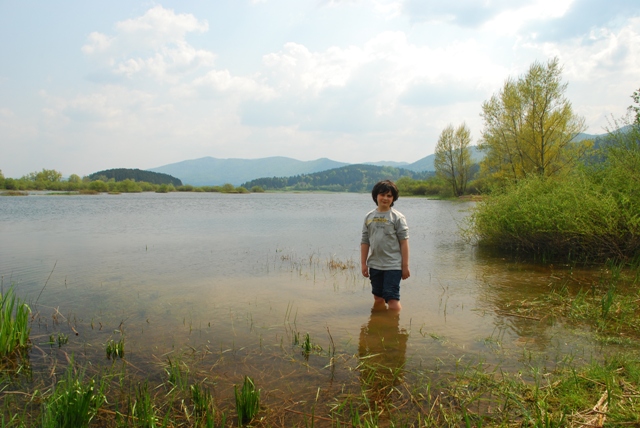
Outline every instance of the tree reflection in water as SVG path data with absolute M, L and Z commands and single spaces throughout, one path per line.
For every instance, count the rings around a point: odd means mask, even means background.
M 390 394 L 394 386 L 403 379 L 406 356 L 406 348 L 408 337 L 406 330 L 399 327 L 400 315 L 398 311 L 388 310 L 385 306 L 379 307 L 373 306 L 368 323 L 362 326 L 359 339 L 360 377 L 362 386 L 367 392 L 367 396 L 382 405 L 383 400 Z

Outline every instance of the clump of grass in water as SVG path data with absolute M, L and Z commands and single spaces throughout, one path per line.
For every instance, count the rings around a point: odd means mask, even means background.
M 205 388 L 198 384 L 194 384 L 190 386 L 192 404 L 194 409 L 194 413 L 196 425 L 195 426 L 200 427 L 215 428 L 216 411 L 213 398 L 209 388 Z M 220 418 L 220 427 L 226 426 L 226 413 L 221 411 Z
M 66 371 L 65 377 L 57 383 L 51 396 L 44 402 L 42 428 L 61 428 L 65 427 L 74 428 L 88 427 L 100 408 L 106 400 L 105 394 L 106 384 L 104 377 L 98 385 L 94 379 L 84 380 L 85 375 L 84 370 L 76 371 L 73 366 L 73 358 Z
M 149 392 L 147 381 L 142 384 L 139 384 L 136 393 L 135 401 L 130 404 L 130 414 L 133 416 L 131 420 L 134 424 L 129 426 L 144 428 L 155 428 L 158 421 L 158 418 L 156 414 L 156 410 L 151 396 Z
M 111 338 L 107 343 L 105 349 L 107 359 L 123 358 L 125 353 L 124 346 L 124 338 L 121 338 L 117 343 Z
M 167 358 L 168 364 L 165 368 L 165 372 L 167 373 L 168 377 L 168 381 L 172 387 L 170 393 L 177 389 L 179 391 L 187 391 L 189 368 L 184 364 L 184 370 L 181 366 L 181 360 L 173 361 L 169 358 Z
M 59 332 L 56 337 L 56 335 L 50 335 L 48 344 L 52 347 L 57 343 L 58 347 L 59 348 L 68 343 L 69 338 L 66 334 Z
M 330 270 L 344 270 L 353 269 L 355 268 L 355 264 L 352 259 L 348 259 L 344 261 L 334 258 L 334 256 L 331 256 L 329 260 L 327 262 L 327 266 L 328 266 Z
M 301 340 L 300 336 L 300 332 L 294 330 L 293 335 L 293 340 L 292 342 L 295 347 L 299 345 L 302 349 L 302 353 L 306 358 L 313 352 L 322 352 L 322 346 L 312 343 L 309 332 L 307 332 L 302 340 Z
M 249 376 L 245 376 L 242 387 L 239 392 L 237 385 L 234 388 L 237 416 L 238 414 L 238 425 L 241 426 L 251 421 L 258 414 L 260 403 L 260 390 L 257 390 L 253 381 Z
M 0 293 L 0 359 L 13 358 L 16 354 L 25 355 L 30 345 L 29 335 L 30 337 L 29 315 L 31 311 L 28 305 L 27 305 L 15 295 L 13 288 L 10 288 L 6 293 Z
M 201 417 L 213 411 L 213 399 L 211 393 L 209 389 L 202 388 L 199 384 L 194 384 L 190 386 L 191 396 L 192 403 L 194 407 L 194 411 L 195 415 Z

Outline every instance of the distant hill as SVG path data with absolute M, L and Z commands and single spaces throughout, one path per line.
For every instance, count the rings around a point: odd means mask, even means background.
M 405 168 L 410 163 L 406 162 L 382 161 L 379 161 L 377 162 L 364 162 L 363 164 L 367 165 L 382 166 L 389 166 L 399 168 Z
M 186 184 L 197 186 L 210 185 L 222 185 L 228 183 L 235 185 L 260 177 L 289 176 L 312 173 L 348 165 L 349 164 L 323 158 L 312 161 L 301 161 L 286 157 L 272 157 L 257 159 L 221 159 L 210 157 L 184 161 L 150 169 L 150 171 L 163 173 L 178 177 Z
M 315 190 L 361 192 L 369 191 L 375 183 L 381 180 L 388 179 L 395 181 L 402 177 L 410 177 L 416 179 L 424 179 L 433 173 L 418 173 L 407 169 L 384 166 L 359 164 L 350 165 L 314 173 L 285 177 L 268 177 L 251 180 L 241 185 L 249 190 L 255 186 L 259 186 L 266 190 Z
M 168 174 L 181 179 L 183 183 L 196 186 L 211 185 L 222 185 L 226 183 L 230 183 L 236 186 L 259 178 L 272 177 L 289 177 L 304 174 L 310 174 L 350 165 L 346 163 L 324 158 L 311 161 L 301 161 L 286 157 L 271 157 L 255 159 L 241 159 L 237 158 L 223 159 L 207 157 L 197 159 L 187 160 L 149 169 L 150 171 Z M 419 173 L 435 170 L 434 163 L 435 155 L 431 154 L 413 163 L 388 161 L 364 162 L 365 165 L 400 168 Z M 472 159 L 476 164 L 483 159 L 484 153 L 480 152 L 476 146 L 470 146 Z M 574 141 L 589 139 L 596 141 L 607 134 L 600 135 L 579 134 Z
M 146 182 L 154 184 L 172 184 L 175 186 L 181 186 L 182 184 L 181 180 L 172 176 L 167 174 L 154 172 L 145 170 L 135 169 L 120 168 L 116 169 L 112 169 L 99 171 L 89 175 L 90 180 L 107 179 L 105 180 L 113 179 L 117 182 L 127 180 L 133 180 L 139 182 Z
M 407 169 L 416 172 L 427 171 L 435 171 L 434 162 L 435 158 L 435 154 L 433 154 L 416 161 L 403 167 Z M 469 146 L 471 153 L 471 158 L 474 163 L 478 163 L 484 158 L 484 154 L 478 150 L 477 146 Z

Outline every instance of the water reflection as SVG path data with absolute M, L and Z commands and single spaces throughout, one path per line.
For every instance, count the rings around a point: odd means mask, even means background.
M 362 386 L 367 389 L 370 396 L 376 401 L 382 400 L 390 391 L 392 387 L 402 380 L 405 366 L 407 342 L 409 335 L 405 329 L 399 328 L 400 312 L 393 310 L 388 310 L 384 304 L 372 308 L 368 323 L 361 327 L 359 341 L 360 377 Z

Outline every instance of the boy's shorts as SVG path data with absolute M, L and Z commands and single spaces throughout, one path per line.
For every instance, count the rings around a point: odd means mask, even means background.
M 400 300 L 400 282 L 402 278 L 402 270 L 380 270 L 372 268 L 369 268 L 369 275 L 372 287 L 372 295 L 379 297 L 384 298 L 385 302 L 392 300 Z

